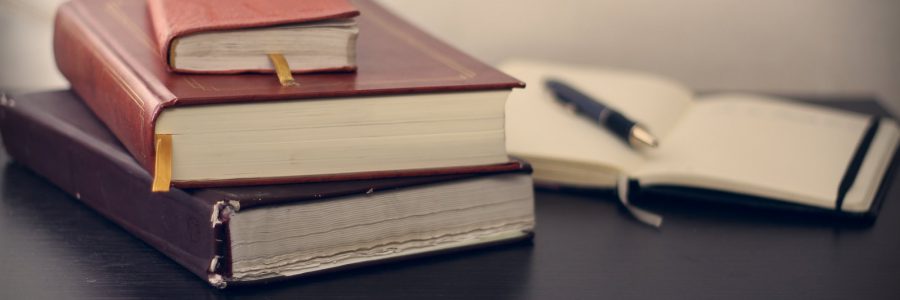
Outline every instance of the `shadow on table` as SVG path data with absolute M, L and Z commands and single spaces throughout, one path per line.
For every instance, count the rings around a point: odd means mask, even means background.
M 776 205 L 771 206 L 755 204 L 744 204 L 733 202 L 721 202 L 708 198 L 704 199 L 653 193 L 644 193 L 631 200 L 633 205 L 660 215 L 665 218 L 664 224 L 686 220 L 722 225 L 730 225 L 746 227 L 751 226 L 767 226 L 832 228 L 846 230 L 863 230 L 872 226 L 878 219 L 854 218 L 844 218 L 822 213 L 822 211 L 809 211 L 802 209 L 794 209 Z M 624 218 L 632 218 L 627 210 L 620 204 L 615 192 L 611 190 L 556 187 L 539 187 L 538 191 L 548 193 L 558 193 L 612 203 L 618 206 L 619 215 Z M 900 197 L 896 188 L 887 186 L 884 202 L 890 202 L 892 198 Z M 892 185 L 890 181 L 897 181 L 896 175 L 885 184 Z
M 11 274 L 10 279 L 0 281 L 0 294 L 6 298 L 80 298 L 113 297 L 163 298 L 175 296 L 182 298 L 241 298 L 245 297 L 286 298 L 393 298 L 404 297 L 427 298 L 467 298 L 471 296 L 490 298 L 516 298 L 528 285 L 532 248 L 530 241 L 383 264 L 259 285 L 230 287 L 225 290 L 216 290 L 163 255 L 29 170 L 17 163 L 5 163 L 2 175 L 2 199 L 0 207 L 0 240 L 4 241 L 0 256 L 0 271 Z

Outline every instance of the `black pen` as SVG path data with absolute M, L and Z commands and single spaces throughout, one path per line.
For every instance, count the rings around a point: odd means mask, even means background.
M 627 143 L 633 147 L 643 146 L 656 147 L 658 143 L 657 139 L 644 127 L 636 122 L 632 121 L 622 114 L 592 98 L 582 93 L 570 86 L 557 80 L 550 79 L 546 81 L 546 86 L 554 95 L 556 99 L 573 108 L 577 114 L 585 116 L 608 129 Z

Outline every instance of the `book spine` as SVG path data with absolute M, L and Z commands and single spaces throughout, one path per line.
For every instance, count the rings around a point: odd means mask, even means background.
M 223 207 L 194 197 L 181 190 L 175 189 L 166 193 L 151 193 L 149 187 L 151 179 L 149 174 L 138 166 L 130 157 L 95 139 L 70 125 L 62 124 L 43 115 L 29 113 L 16 107 L 16 100 L 4 98 L 0 110 L 0 132 L 8 153 L 18 163 L 31 169 L 83 203 L 212 284 L 219 286 L 224 285 L 222 265 L 215 263 L 222 259 L 222 241 L 225 240 L 222 221 L 216 214 Z
M 100 30 L 93 20 L 85 17 L 83 2 L 76 1 L 67 3 L 61 6 L 56 15 L 53 43 L 55 59 L 60 72 L 69 80 L 72 88 L 113 133 L 143 167 L 152 173 L 154 166 L 153 136 L 155 120 L 165 100 L 160 98 L 160 93 L 155 93 L 144 82 L 104 40 Z
M 147 7 L 148 13 L 154 34 L 154 39 L 156 42 L 158 52 L 161 57 L 165 58 L 167 66 L 171 71 L 172 63 L 172 57 L 169 56 L 169 51 L 173 37 L 172 31 L 173 27 L 170 23 L 165 8 L 166 1 L 161 0 L 152 0 L 147 2 Z

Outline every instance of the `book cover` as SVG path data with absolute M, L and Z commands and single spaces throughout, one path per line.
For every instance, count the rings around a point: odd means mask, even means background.
M 147 3 L 154 32 L 154 36 L 162 58 L 176 71 L 187 71 L 176 68 L 173 63 L 173 45 L 178 38 L 196 34 L 216 31 L 239 30 L 317 22 L 327 20 L 352 18 L 359 15 L 359 11 L 346 0 L 262 1 L 228 0 L 216 1 L 151 0 Z M 356 66 L 348 65 L 342 68 L 327 70 L 310 69 L 304 66 L 295 66 L 294 71 L 299 72 L 353 70 Z M 198 73 L 239 73 L 248 70 L 228 70 L 226 71 L 207 71 Z
M 300 86 L 284 87 L 270 74 L 228 75 L 195 75 L 170 73 L 159 51 L 146 6 L 143 1 L 101 0 L 77 0 L 65 4 L 58 10 L 55 26 L 54 46 L 58 68 L 70 80 L 71 86 L 144 168 L 153 172 L 155 158 L 154 135 L 157 118 L 165 108 L 207 104 L 241 103 L 284 100 L 319 99 L 334 97 L 368 96 L 419 93 L 503 90 L 525 86 L 521 82 L 441 42 L 369 1 L 352 2 L 362 14 L 357 18 L 361 32 L 358 41 L 357 72 L 295 76 Z
M 530 174 L 530 167 L 519 162 L 514 169 L 485 171 L 463 174 L 263 186 L 197 189 L 174 189 L 165 193 L 153 193 L 146 189 L 152 179 L 122 147 L 115 138 L 70 91 L 52 91 L 32 94 L 14 98 L 3 97 L 0 107 L 0 129 L 5 147 L 14 161 L 29 168 L 185 267 L 211 284 L 221 288 L 228 284 L 241 282 L 233 281 L 229 248 L 229 218 L 241 213 L 262 208 L 276 208 L 295 203 L 307 203 L 345 196 L 388 193 L 406 188 L 440 185 L 450 182 L 504 174 Z M 386 260 L 386 258 L 352 263 L 337 267 L 346 267 Z M 530 231 L 522 235 L 492 242 L 508 241 L 529 237 Z M 482 245 L 474 240 L 469 246 Z

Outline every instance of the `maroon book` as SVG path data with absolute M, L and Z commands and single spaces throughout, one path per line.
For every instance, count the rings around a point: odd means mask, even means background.
M 358 41 L 357 72 L 294 76 L 300 86 L 284 87 L 270 74 L 214 75 L 178 74 L 168 72 L 165 59 L 161 56 L 144 1 L 98 0 L 75 0 L 62 5 L 56 17 L 54 44 L 58 68 L 69 80 L 74 90 L 144 168 L 153 174 L 155 159 L 155 136 L 160 114 L 171 109 L 208 105 L 337 99 L 352 99 L 362 97 L 447 94 L 451 93 L 505 91 L 525 85 L 521 82 L 446 45 L 369 1 L 353 1 L 361 14 L 357 19 L 360 30 Z M 467 172 L 484 165 L 504 165 L 497 155 L 480 163 L 470 164 L 463 170 L 456 170 L 460 165 L 429 166 L 422 168 L 333 173 L 326 176 L 258 176 L 227 178 L 215 180 L 173 180 L 173 186 L 212 186 L 333 180 L 390 176 L 412 172 L 420 174 Z M 503 148 L 501 132 L 498 146 Z M 179 147 L 176 135 L 173 148 Z M 372 127 L 360 126 L 364 131 Z
M 157 44 L 161 54 L 175 71 L 206 73 L 237 73 L 249 71 L 264 72 L 272 72 L 274 69 L 230 69 L 214 71 L 200 71 L 175 67 L 174 61 L 174 47 L 179 38 L 208 32 L 255 29 L 278 26 L 295 26 L 328 20 L 353 18 L 360 13 L 346 0 L 268 0 L 264 1 L 232 0 L 202 1 L 168 0 L 148 0 L 148 6 Z M 291 71 L 302 72 L 354 70 L 356 65 L 351 64 L 329 69 L 309 68 L 298 64 Z M 351 44 L 342 47 L 352 46 Z
M 81 102 L 70 91 L 53 91 L 0 99 L 0 129 L 5 147 L 14 161 L 27 167 L 215 286 L 266 281 L 458 249 L 528 239 L 533 227 L 533 198 L 529 166 L 518 161 L 516 170 L 487 171 L 476 173 L 297 184 L 196 189 L 174 189 L 164 193 L 152 193 L 146 188 L 152 179 Z M 503 194 L 490 195 L 503 188 L 518 196 L 501 202 Z M 486 185 L 487 189 L 457 189 L 453 186 Z M 247 244 L 270 251 L 246 251 Z M 349 236 L 358 239 L 341 244 L 336 242 Z M 272 236 L 280 230 L 290 232 L 288 236 Z M 311 251 L 302 257 L 290 257 L 291 253 L 301 253 Z M 287 252 L 280 255 L 272 251 L 283 248 Z M 395 220 L 408 220 L 403 226 Z M 262 265 L 253 265 L 257 261 L 267 261 Z M 304 231 L 313 231 L 307 235 L 298 234 Z M 347 257 L 346 252 L 360 255 Z

